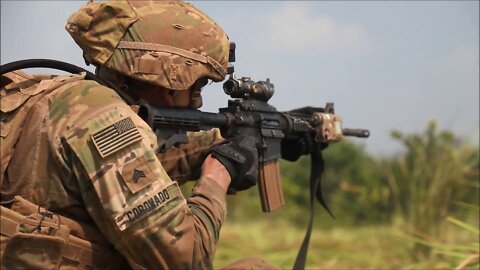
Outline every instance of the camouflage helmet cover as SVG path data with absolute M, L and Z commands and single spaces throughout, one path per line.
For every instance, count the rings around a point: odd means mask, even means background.
M 229 43 L 228 38 L 222 29 L 212 20 L 202 12 L 190 4 L 179 1 L 141 1 L 123 0 L 98 3 L 99 2 L 89 2 L 68 18 L 66 29 L 82 49 L 86 60 L 97 65 L 102 65 L 135 79 L 155 84 L 172 90 L 185 90 L 194 84 L 199 78 L 206 77 L 218 82 L 224 79 L 228 63 L 229 49 Z

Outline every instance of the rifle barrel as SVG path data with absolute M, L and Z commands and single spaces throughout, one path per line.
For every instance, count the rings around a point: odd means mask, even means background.
M 370 131 L 365 129 L 353 129 L 346 128 L 342 129 L 343 136 L 351 136 L 363 138 L 368 138 L 370 135 Z

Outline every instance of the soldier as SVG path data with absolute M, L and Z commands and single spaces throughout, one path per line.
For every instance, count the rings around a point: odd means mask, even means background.
M 226 215 L 226 188 L 244 190 L 256 184 L 258 154 L 251 137 L 238 137 L 224 142 L 217 131 L 190 134 L 191 144 L 173 149 L 156 157 L 157 139 L 151 128 L 136 115 L 134 105 L 142 100 L 158 106 L 199 108 L 202 102 L 200 92 L 209 80 L 217 82 L 224 79 L 229 57 L 229 41 L 223 30 L 207 16 L 190 4 L 177 1 L 112 1 L 104 3 L 88 3 L 69 18 L 66 29 L 83 51 L 85 60 L 96 67 L 97 75 L 115 85 L 115 90 L 83 78 L 86 74 L 55 76 L 29 75 L 19 70 L 1 76 L 1 171 L 0 176 L 1 198 L 1 246 L 2 268 L 46 269 L 87 268 L 182 269 L 212 269 L 212 262 L 221 227 Z M 190 198 L 185 199 L 177 183 L 199 177 Z M 258 268 L 271 268 L 268 264 L 255 260 L 248 262 Z M 234 155 L 243 155 L 248 162 L 237 163 Z M 231 268 L 244 268 L 241 264 L 232 264 Z

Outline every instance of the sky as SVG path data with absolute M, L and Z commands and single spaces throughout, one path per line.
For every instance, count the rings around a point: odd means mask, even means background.
M 305 106 L 323 106 L 328 102 L 335 102 L 335 110 L 343 119 L 344 127 L 370 129 L 370 139 L 351 139 L 362 145 L 372 154 L 391 155 L 402 151 L 402 145 L 390 137 L 390 131 L 395 129 L 407 133 L 422 132 L 430 121 L 436 120 L 440 128 L 454 131 L 456 135 L 479 144 L 479 1 L 249 1 L 192 1 L 194 5 L 206 13 L 220 25 L 237 46 L 235 68 L 237 77 L 248 76 L 255 80 L 269 79 L 274 83 L 276 91 L 270 102 L 281 112 Z M 1 0 L 1 64 L 28 58 L 47 58 L 65 61 L 86 68 L 81 51 L 64 29 L 67 18 L 87 1 L 7 1 Z M 223 93 L 221 82 L 205 87 L 203 110 L 214 112 L 227 105 L 228 96 Z

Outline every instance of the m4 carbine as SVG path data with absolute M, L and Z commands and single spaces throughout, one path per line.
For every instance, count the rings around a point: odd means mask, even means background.
M 267 102 L 274 95 L 274 86 L 269 80 L 256 82 L 247 77 L 237 79 L 233 74 L 223 85 L 224 92 L 234 99 L 228 101 L 228 107 L 218 109 L 220 113 L 203 112 L 199 110 L 174 108 L 155 107 L 146 103 L 141 105 L 138 114 L 152 127 L 158 138 L 159 151 L 164 152 L 173 146 L 183 143 L 188 143 L 187 131 L 209 130 L 213 128 L 219 128 L 223 137 L 228 138 L 240 135 L 252 136 L 256 138 L 256 144 L 259 154 L 259 172 L 258 183 L 263 211 L 270 212 L 285 204 L 280 180 L 279 163 L 281 156 L 281 139 L 294 140 L 299 140 L 308 134 L 314 143 L 323 145 L 339 141 L 344 136 L 369 137 L 369 131 L 362 129 L 341 129 L 342 119 L 334 113 L 334 103 L 327 103 L 324 108 L 316 107 L 306 107 L 286 112 L 280 112 Z M 320 198 L 322 205 L 324 200 Z

